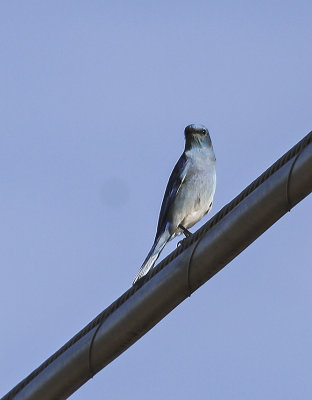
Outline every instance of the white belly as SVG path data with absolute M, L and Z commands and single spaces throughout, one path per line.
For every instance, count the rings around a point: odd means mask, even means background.
M 191 227 L 195 224 L 210 210 L 214 195 L 216 186 L 215 162 L 210 162 L 206 159 L 202 161 L 197 159 L 196 164 L 191 162 L 189 172 L 177 195 L 171 211 L 171 230 L 178 234 L 182 232 L 178 227 L 180 224 L 187 229 Z

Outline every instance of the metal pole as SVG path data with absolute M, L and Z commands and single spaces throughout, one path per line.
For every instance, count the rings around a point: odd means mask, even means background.
M 286 162 L 275 170 L 254 189 L 245 196 L 213 225 L 209 222 L 194 235 L 197 240 L 186 242 L 181 251 L 177 250 L 155 268 L 150 277 L 141 287 L 130 289 L 107 309 L 107 312 L 92 322 L 28 377 L 8 393 L 2 400 L 14 399 L 19 400 L 40 400 L 65 399 L 94 375 L 128 348 L 163 318 L 187 297 L 220 270 L 294 206 L 312 191 L 312 132 L 301 143 L 299 150 Z

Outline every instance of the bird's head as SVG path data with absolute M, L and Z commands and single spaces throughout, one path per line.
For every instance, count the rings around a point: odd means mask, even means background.
M 191 124 L 186 127 L 184 133 L 185 133 L 186 149 L 188 149 L 196 147 L 208 147 L 212 146 L 211 139 L 208 130 L 204 125 L 198 124 Z

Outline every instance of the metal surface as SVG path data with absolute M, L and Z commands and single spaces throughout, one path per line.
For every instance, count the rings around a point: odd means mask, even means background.
M 65 399 L 96 373 L 129 347 L 194 291 L 220 270 L 294 206 L 312 191 L 312 142 L 263 182 L 217 223 L 201 236 L 200 239 L 187 248 L 157 273 L 138 290 L 130 293 L 128 298 L 111 313 L 106 319 L 83 336 L 54 359 L 27 383 L 22 387 L 17 386 L 18 392 L 10 391 L 2 400 L 15 399 L 32 400 Z

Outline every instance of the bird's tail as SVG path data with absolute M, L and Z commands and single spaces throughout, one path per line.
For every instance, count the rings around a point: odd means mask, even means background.
M 133 282 L 133 285 L 140 279 L 147 274 L 152 267 L 153 267 L 161 252 L 167 243 L 171 238 L 171 236 L 167 230 L 166 229 L 163 233 L 156 238 L 154 243 L 139 271 Z

